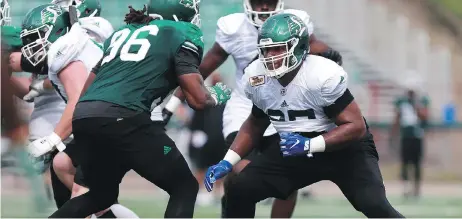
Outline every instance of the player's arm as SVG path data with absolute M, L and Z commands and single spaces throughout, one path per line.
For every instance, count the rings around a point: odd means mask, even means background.
M 329 46 L 320 40 L 317 39 L 315 35 L 316 34 L 311 34 L 309 38 L 310 50 L 310 54 L 320 54 L 325 52 L 329 50 L 330 48 Z
M 229 90 L 221 85 L 216 85 L 212 87 L 206 87 L 204 84 L 203 79 L 199 71 L 199 65 L 200 61 L 199 54 L 190 48 L 181 47 L 175 56 L 175 70 L 177 75 L 180 86 L 183 92 L 190 107 L 196 110 L 201 110 L 208 106 L 213 106 L 224 103 L 229 97 Z
M 223 160 L 225 160 L 234 165 L 243 157 L 247 156 L 252 150 L 256 144 L 256 143 L 260 141 L 265 131 L 270 123 L 269 117 L 260 109 L 254 105 L 253 105 L 251 113 L 241 127 L 235 139 L 229 149 Z
M 206 188 L 209 192 L 212 191 L 214 183 L 218 180 L 222 178 L 232 171 L 233 166 L 238 163 L 241 159 L 250 153 L 257 143 L 259 141 L 260 141 L 266 129 L 270 123 L 268 116 L 260 109 L 254 105 L 251 113 L 241 127 L 229 150 L 228 151 L 222 161 L 215 165 L 209 167 L 205 175 L 204 184 Z
M 77 103 L 83 88 L 87 79 L 87 70 L 83 62 L 79 61 L 76 61 L 71 63 L 58 73 L 58 77 L 63 85 L 68 98 L 66 106 L 60 120 L 56 126 L 54 132 L 62 139 L 66 139 L 71 135 L 72 131 L 72 118 L 76 103 Z

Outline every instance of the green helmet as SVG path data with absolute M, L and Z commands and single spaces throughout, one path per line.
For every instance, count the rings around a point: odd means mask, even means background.
M 23 43 L 22 54 L 26 58 L 35 66 L 45 60 L 49 46 L 60 37 L 68 33 L 70 25 L 69 16 L 68 12 L 61 6 L 54 4 L 45 4 L 31 9 L 26 15 L 22 24 L 21 38 Z
M 298 67 L 304 60 L 309 52 L 309 36 L 307 28 L 304 22 L 295 15 L 285 13 L 283 14 L 274 15 L 267 19 L 260 29 L 259 31 L 258 42 L 259 60 L 264 64 L 267 76 L 279 78 Z M 268 57 L 268 54 L 271 49 L 280 49 L 280 53 L 276 55 L 272 55 Z
M 11 24 L 10 7 L 7 0 L 0 0 L 0 25 L 5 26 L 10 26 Z
M 152 17 L 157 18 L 168 20 L 179 21 L 190 22 L 200 27 L 200 21 L 199 6 L 200 0 L 148 0 L 148 4 L 147 6 L 148 10 L 148 14 Z
M 57 4 L 64 8 L 68 11 L 69 6 L 74 5 L 76 6 L 78 12 L 78 16 L 79 18 L 88 17 L 99 17 L 101 13 L 101 5 L 100 0 L 54 0 L 50 3 L 55 4 Z

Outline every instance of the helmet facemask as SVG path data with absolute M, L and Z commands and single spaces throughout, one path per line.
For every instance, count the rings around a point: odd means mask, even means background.
M 284 5 L 283 0 L 277 0 L 276 6 L 274 10 L 272 11 L 256 11 L 252 6 L 251 1 L 253 0 L 244 0 L 244 4 L 245 14 L 247 15 L 248 21 L 252 23 L 254 26 L 261 27 L 263 24 L 265 20 L 263 20 L 259 17 L 264 16 L 268 18 L 284 10 Z
M 0 14 L 1 16 L 0 21 L 0 25 L 5 26 L 10 26 L 12 21 L 10 13 L 10 7 L 7 0 L 0 0 L 1 1 Z
M 264 65 L 267 76 L 272 77 L 279 79 L 287 73 L 293 70 L 299 66 L 302 62 L 297 57 L 294 53 L 294 51 L 297 46 L 299 42 L 299 38 L 293 38 L 287 41 L 281 42 L 273 42 L 272 39 L 266 38 L 268 39 L 261 39 L 257 47 L 259 52 L 259 59 Z M 277 55 L 267 57 L 268 49 L 279 47 L 283 52 Z
M 45 24 L 29 31 L 27 30 L 23 30 L 20 36 L 22 40 L 24 45 L 21 50 L 24 57 L 34 66 L 36 66 L 42 62 L 46 59 L 47 53 L 49 48 L 52 43 L 48 39 L 54 26 Z M 61 32 L 65 30 L 61 30 L 56 33 L 58 34 L 63 33 Z

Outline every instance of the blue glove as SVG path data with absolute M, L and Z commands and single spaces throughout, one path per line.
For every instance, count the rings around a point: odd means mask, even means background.
M 209 193 L 213 190 L 213 185 L 217 180 L 222 178 L 232 171 L 232 165 L 228 161 L 222 160 L 217 164 L 210 167 L 208 169 L 206 173 L 204 181 L 205 187 Z
M 283 155 L 283 157 L 292 156 L 298 156 L 308 154 L 309 158 L 311 154 L 310 151 L 310 138 L 307 138 L 295 133 L 280 133 L 280 149 Z

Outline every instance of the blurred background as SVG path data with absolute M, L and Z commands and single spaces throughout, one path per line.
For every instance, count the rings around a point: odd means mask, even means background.
M 286 8 L 305 10 L 311 15 L 315 25 L 315 36 L 343 54 L 343 66 L 350 76 L 350 88 L 360 106 L 374 136 L 380 159 L 380 163 L 388 195 L 393 205 L 407 217 L 462 217 L 462 110 L 462 4 L 461 0 L 285 0 Z M 293 217 L 361 217 L 347 201 L 336 186 L 329 182 L 320 182 L 303 190 Z M 5 165 L 2 157 L 1 188 L 1 217 L 31 217 L 48 216 L 41 208 L 43 216 L 36 212 L 35 199 L 30 198 L 31 186 L 23 179 L 21 170 L 12 165 Z M 121 185 L 120 202 L 133 210 L 141 217 L 162 217 L 168 196 L 135 173 L 129 172 Z M 219 17 L 232 13 L 243 13 L 242 0 L 201 0 L 200 7 L 206 50 L 214 44 L 216 22 Z M 169 132 L 186 157 L 189 157 L 191 133 L 188 129 L 194 113 L 187 106 L 180 108 L 168 127 Z M 109 20 L 116 28 L 123 24 L 124 14 L 128 12 L 127 6 L 131 4 L 136 8 L 142 8 L 144 1 L 132 0 L 101 0 L 103 8 L 101 16 Z M 10 0 L 14 25 L 20 25 L 23 16 L 33 7 L 50 2 L 47 0 Z M 195 217 L 219 217 L 219 201 L 218 196 L 207 199 L 199 199 Z M 222 80 L 233 86 L 234 62 L 230 58 L 219 70 Z M 420 191 L 413 190 L 414 169 L 406 170 L 416 162 L 421 178 Z M 258 205 L 257 217 L 269 217 L 271 205 L 266 201 Z M 408 150 L 405 139 L 418 139 L 421 143 L 421 150 Z M 409 106 L 428 109 L 428 119 L 424 120 L 413 110 L 409 111 Z M 410 153 L 411 159 L 403 163 L 402 152 Z M 22 104 L 24 110 L 31 109 L 31 104 Z M 201 123 L 206 123 L 210 117 L 204 116 Z M 54 204 L 50 201 L 48 210 L 53 210 Z M 196 169 L 192 162 L 191 169 Z

